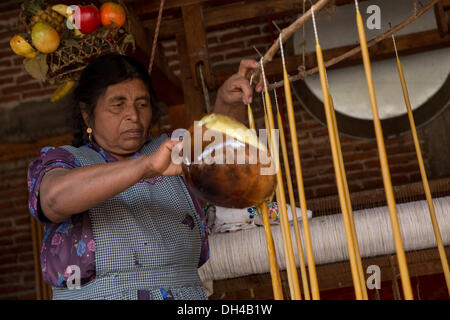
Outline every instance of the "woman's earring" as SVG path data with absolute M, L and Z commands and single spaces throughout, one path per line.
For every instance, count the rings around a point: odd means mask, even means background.
M 92 132 L 93 132 L 92 128 L 88 127 L 86 131 L 88 133 L 88 137 L 91 145 L 92 145 Z

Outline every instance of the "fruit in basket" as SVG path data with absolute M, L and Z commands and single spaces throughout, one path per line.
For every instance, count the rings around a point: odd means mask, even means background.
M 234 208 L 247 208 L 261 203 L 273 194 L 276 184 L 275 170 L 269 153 L 265 145 L 261 143 L 255 133 L 247 128 L 244 124 L 224 115 L 212 113 L 202 118 L 199 122 L 195 122 L 189 129 L 190 135 L 183 138 L 183 155 L 182 168 L 187 186 L 197 197 L 219 206 Z
M 56 30 L 49 25 L 42 22 L 37 22 L 33 27 L 31 33 L 32 43 L 34 47 L 38 50 L 43 53 L 51 53 L 57 50 L 59 46 L 60 42 L 60 36 Z
M 106 26 L 112 29 L 117 29 L 123 26 L 125 22 L 126 18 L 126 13 L 123 7 L 116 3 L 111 2 L 107 2 L 102 5 L 100 9 L 101 22 L 103 26 Z
M 71 26 L 70 28 L 73 29 L 75 37 L 76 36 L 82 36 L 82 34 L 80 30 L 74 25 L 74 20 L 73 15 L 74 11 L 73 8 L 63 4 L 52 5 L 51 9 L 55 12 L 67 18 L 69 24 L 69 21 Z
M 97 30 L 100 26 L 100 12 L 95 6 L 91 5 L 85 6 L 78 6 L 73 15 L 74 20 L 74 24 L 78 27 L 83 34 L 89 34 Z
M 36 52 L 30 44 L 20 35 L 16 35 L 10 39 L 10 45 L 13 51 L 18 55 L 24 56 L 25 57 L 31 59 L 35 58 L 36 54 Z
M 64 83 L 57 88 L 52 95 L 51 100 L 51 102 L 55 102 L 60 100 L 66 96 L 75 86 L 76 85 L 76 81 L 68 81 Z
M 65 17 L 57 12 L 56 12 L 49 6 L 49 2 L 44 0 L 30 0 L 24 2 L 23 7 L 24 14 L 29 18 L 29 22 L 31 29 L 36 24 L 40 22 L 46 23 L 55 29 L 58 33 L 62 32 L 65 25 Z

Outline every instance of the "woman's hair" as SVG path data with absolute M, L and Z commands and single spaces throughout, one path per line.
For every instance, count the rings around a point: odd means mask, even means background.
M 150 99 L 152 110 L 152 119 L 151 124 L 157 123 L 158 118 L 158 114 L 155 102 L 155 95 L 151 83 L 151 79 L 145 67 L 135 59 L 128 56 L 116 54 L 106 54 L 98 57 L 91 61 L 87 67 L 83 70 L 77 85 L 73 92 L 71 105 L 73 125 L 73 146 L 80 147 L 83 143 L 87 127 L 82 117 L 81 108 L 88 114 L 89 119 L 93 120 L 95 108 L 98 100 L 106 91 L 109 86 L 120 83 L 127 80 L 136 79 L 142 80 L 147 87 L 150 95 Z

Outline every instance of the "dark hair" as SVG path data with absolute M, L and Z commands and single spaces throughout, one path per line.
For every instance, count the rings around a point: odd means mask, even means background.
M 86 126 L 81 113 L 81 106 L 83 103 L 83 111 L 87 112 L 90 119 L 92 119 L 97 102 L 100 96 L 104 94 L 109 86 L 120 83 L 127 80 L 136 79 L 142 80 L 147 87 L 151 98 L 152 116 L 151 124 L 157 123 L 158 117 L 158 112 L 155 101 L 155 95 L 152 86 L 150 77 L 145 67 L 138 61 L 134 58 L 128 56 L 117 54 L 106 54 L 98 57 L 91 61 L 85 69 L 83 70 L 77 85 L 72 94 L 72 100 L 73 140 L 72 145 L 78 147 L 82 145 L 86 135 Z

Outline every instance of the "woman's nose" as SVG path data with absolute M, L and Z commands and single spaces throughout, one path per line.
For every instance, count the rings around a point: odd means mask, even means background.
M 136 107 L 132 105 L 127 108 L 127 119 L 132 121 L 135 122 L 139 120 L 139 113 Z

